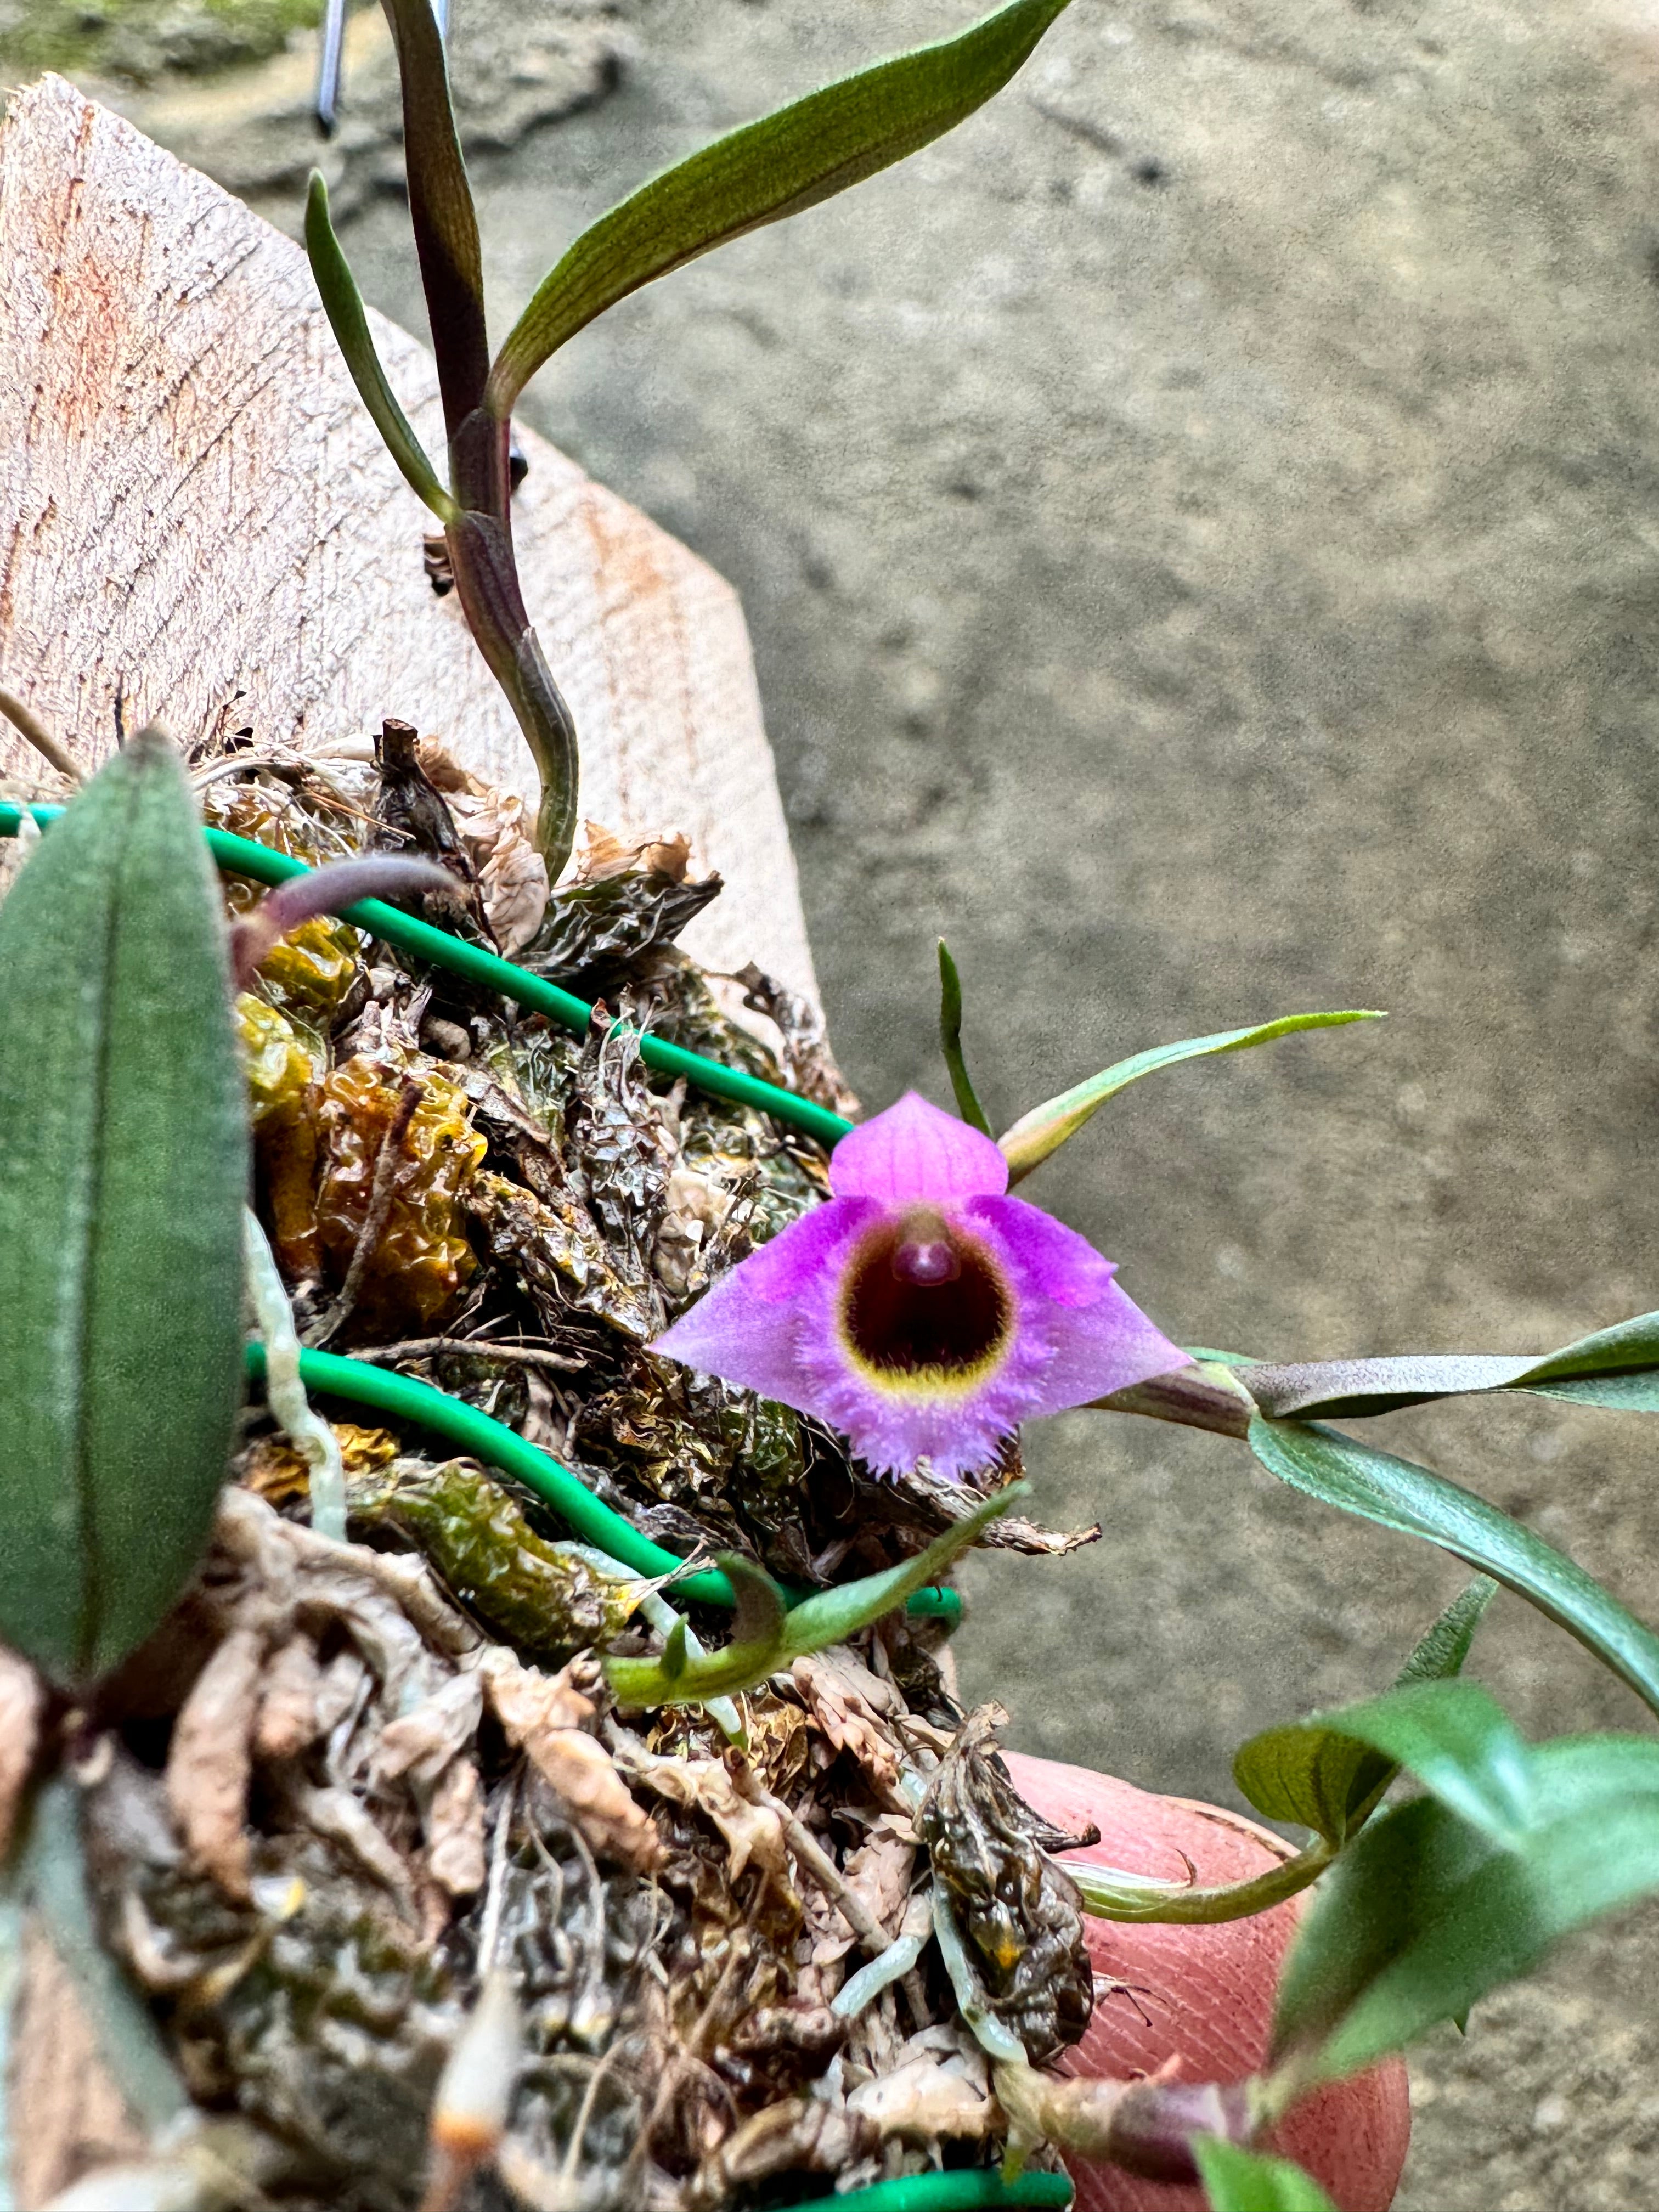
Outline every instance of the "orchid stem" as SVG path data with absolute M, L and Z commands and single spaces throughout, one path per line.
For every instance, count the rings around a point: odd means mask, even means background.
M 1114 1893 L 1115 1877 L 1110 1870 L 1062 1862 L 1066 1871 L 1078 1888 L 1086 1913 L 1116 1923 L 1196 1925 L 1218 1924 L 1265 1912 L 1308 1888 L 1334 1862 L 1338 1853 L 1325 1839 L 1318 1839 L 1290 1858 L 1243 1881 L 1211 1887 L 1159 1886 L 1161 1894 L 1140 1899 Z

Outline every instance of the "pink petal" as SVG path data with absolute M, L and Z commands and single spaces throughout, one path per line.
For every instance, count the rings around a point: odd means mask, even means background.
M 813 1409 L 798 1353 L 803 1306 L 827 1275 L 833 1279 L 842 1252 L 877 1211 L 867 1201 L 834 1200 L 800 1218 L 712 1285 L 693 1307 L 648 1347 L 651 1351 L 807 1412 Z
M 1047 1321 L 1054 1355 L 1038 1384 L 1032 1413 L 1042 1414 L 1066 1410 L 1190 1364 L 1188 1354 L 1170 1340 L 1114 1282 L 1097 1303 L 1085 1309 L 1051 1307 Z
M 1009 1170 L 1006 1160 L 993 1140 L 957 1117 L 943 1112 L 912 1091 L 841 1139 L 831 1157 L 830 1182 L 836 1199 L 866 1196 L 896 1212 L 919 1204 L 944 1205 L 1006 1191 Z
M 1014 1263 L 1023 1281 L 1035 1291 L 1063 1306 L 1087 1306 L 1103 1295 L 1116 1268 L 1082 1236 L 1025 1200 L 1009 1196 L 981 1196 L 961 1207 L 965 1224 L 993 1231 L 997 1249 Z
M 1114 1266 L 1073 1231 L 1018 1199 L 979 1198 L 962 1212 L 999 1254 L 1019 1285 L 1020 1327 L 1046 1340 L 1050 1357 L 1031 1388 L 1026 1416 L 1061 1411 L 1188 1364 L 1188 1354 L 1165 1337 L 1113 1280 Z

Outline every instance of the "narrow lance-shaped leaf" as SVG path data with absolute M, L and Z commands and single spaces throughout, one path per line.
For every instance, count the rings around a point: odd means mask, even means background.
M 1030 1484 L 1016 1481 L 987 1498 L 915 1557 L 890 1570 L 817 1593 L 787 1611 L 775 1583 L 750 1563 L 728 1555 L 720 1561 L 738 1597 L 732 1640 L 721 1650 L 695 1657 L 684 1647 L 655 1659 L 607 1657 L 603 1662 L 611 1689 L 621 1704 L 643 1709 L 741 1693 L 798 1658 L 838 1643 L 904 1603 L 914 1593 L 938 1579 L 961 1552 L 975 1542 L 986 1526 L 1031 1490 Z
M 1242 1747 L 1234 1761 L 1234 1778 L 1250 1803 L 1268 1818 L 1302 1825 L 1338 1849 L 1361 1826 L 1398 1772 L 1398 1762 L 1381 1755 L 1364 1740 L 1316 1715 L 1303 1723 L 1262 1731 Z M 1396 1680 L 1395 1687 L 1455 1677 L 1462 1671 L 1474 1632 L 1498 1585 L 1484 1575 L 1470 1583 L 1441 1614 L 1413 1650 Z
M 964 1121 L 987 1136 L 991 1133 L 988 1121 L 979 1101 L 967 1068 L 961 1040 L 963 1003 L 959 974 L 943 938 L 938 946 L 940 981 L 940 1042 L 958 1109 Z
M 1018 70 L 1068 0 L 1015 0 L 962 33 L 869 67 L 729 134 L 647 183 L 583 233 L 544 279 L 501 348 L 489 380 L 489 407 L 505 422 L 530 378 L 576 332 L 622 298 L 730 239 L 811 207 L 911 154 L 964 120 Z
M 241 1387 L 241 1214 L 249 1178 L 245 1098 L 233 1021 L 221 898 L 185 773 L 166 738 L 149 729 L 112 760 L 54 823 L 0 909 L 0 1451 L 7 1486 L 0 1540 L 0 1635 L 65 1686 L 82 1686 L 114 1666 L 155 1626 L 194 1570 L 224 1478 Z
M 1117 1063 L 1025 1114 L 997 1140 L 1010 1163 L 1011 1183 L 1019 1182 L 1071 1137 L 1112 1097 L 1145 1075 L 1185 1060 L 1246 1049 L 1297 1032 L 1386 1018 L 1377 1010 L 1347 1010 L 1288 1016 L 1260 1025 L 1226 1031 L 1150 1048 Z
M 448 523 L 458 509 L 443 487 L 392 392 L 374 343 L 362 298 L 331 225 L 326 184 L 320 173 L 312 172 L 305 216 L 305 240 L 313 273 L 335 337 L 361 398 L 410 489 L 440 520 Z
M 1659 1411 L 1659 1312 L 1650 1312 L 1579 1339 L 1540 1361 L 1510 1387 L 1565 1401 L 1632 1410 Z
M 1389 1528 L 1435 1543 L 1524 1597 L 1588 1648 L 1659 1713 L 1659 1638 L 1587 1573 L 1530 1530 L 1474 1494 L 1420 1467 L 1317 1425 L 1255 1419 L 1248 1437 L 1257 1459 L 1282 1481 L 1323 1502 Z
M 1316 2081 L 1349 2073 L 1408 2043 L 1442 2019 L 1462 2019 L 1486 1992 L 1530 1969 L 1560 1935 L 1659 1886 L 1659 1742 L 1610 1735 L 1526 1746 L 1494 1702 L 1466 1683 L 1421 1686 L 1353 1711 L 1348 1719 L 1410 1759 L 1431 1795 L 1382 1814 L 1343 1856 L 1308 1912 L 1285 1966 L 1275 2022 L 1270 2102 L 1279 2108 Z
M 1286 2160 L 1243 2149 L 1216 2136 L 1194 2138 L 1193 2149 L 1211 2212 L 1336 2212 L 1328 2196 L 1304 2171 Z
M 1355 1418 L 1391 1411 L 1450 1395 L 1502 1391 L 1536 1395 L 1620 1410 L 1659 1411 L 1659 1313 L 1648 1313 L 1592 1334 L 1540 1358 L 1531 1355 L 1399 1355 L 1377 1358 L 1289 1364 L 1238 1361 L 1238 1376 L 1262 1411 L 1275 1418 Z
M 476 214 L 450 101 L 443 43 L 428 0 L 384 0 L 397 51 L 402 94 L 404 152 L 410 210 L 451 445 L 482 403 L 489 363 L 484 310 L 481 252 Z M 481 504 L 458 479 L 455 488 L 465 505 Z

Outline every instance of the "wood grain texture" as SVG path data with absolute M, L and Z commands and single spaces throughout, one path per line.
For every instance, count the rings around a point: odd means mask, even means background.
M 210 182 L 57 77 L 15 97 L 0 141 L 0 266 L 6 270 L 6 334 L 0 364 L 0 683 L 24 699 L 87 765 L 112 748 L 118 692 L 131 728 L 156 714 L 186 744 L 219 724 L 319 750 L 394 714 L 443 738 L 480 775 L 533 793 L 533 769 L 509 714 L 465 629 L 454 597 L 435 600 L 421 568 L 424 512 L 384 452 L 340 361 L 301 250 Z M 514 509 L 526 600 L 581 733 L 583 812 L 625 834 L 684 830 L 699 863 L 720 869 L 727 889 L 686 933 L 687 949 L 720 970 L 750 960 L 815 1000 L 816 983 L 741 611 L 732 588 L 686 550 L 528 430 L 520 433 L 532 469 Z M 392 384 L 429 451 L 442 446 L 435 373 L 427 351 L 382 317 L 369 317 Z M 33 774 L 37 758 L 0 726 L 0 774 Z

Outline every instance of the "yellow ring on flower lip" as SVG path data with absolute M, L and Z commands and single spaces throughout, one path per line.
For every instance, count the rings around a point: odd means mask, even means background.
M 903 1224 L 888 1219 L 866 1232 L 850 1255 L 837 1295 L 836 1319 L 838 1347 L 859 1378 L 887 1399 L 946 1406 L 969 1399 L 993 1380 L 1006 1364 L 1017 1336 L 1015 1301 L 1003 1270 L 986 1245 L 941 1220 L 952 1246 L 993 1295 L 998 1310 L 996 1333 L 978 1358 L 956 1364 L 927 1360 L 908 1367 L 884 1364 L 868 1357 L 854 1339 L 850 1324 L 854 1299 L 870 1267 L 896 1249 L 904 1235 Z M 923 1297 L 950 1296 L 954 1285 L 920 1291 Z

